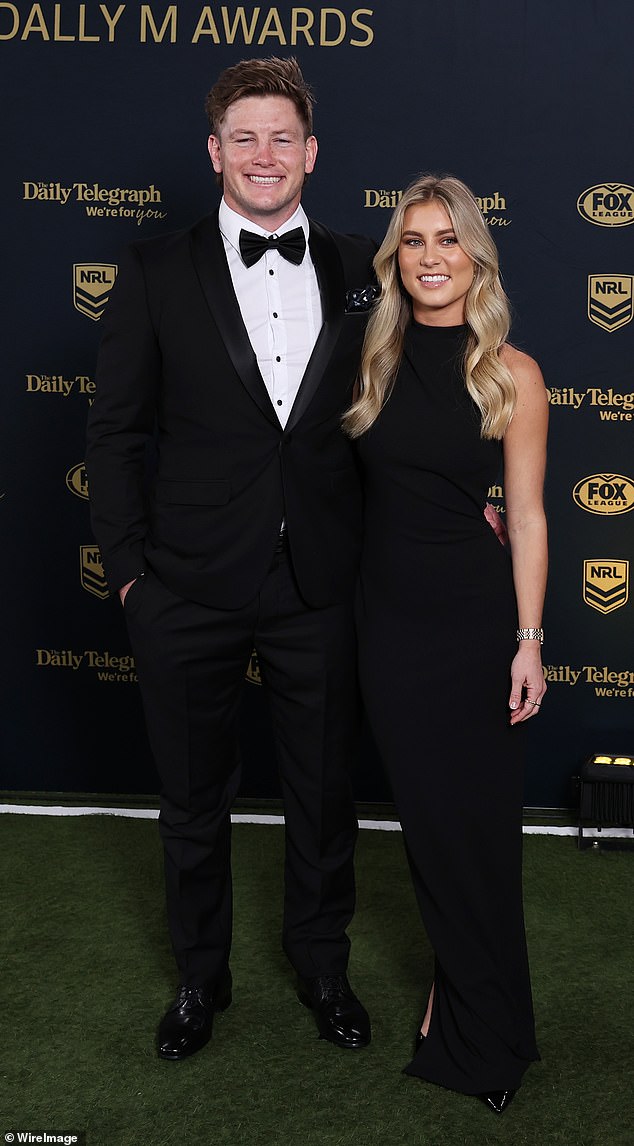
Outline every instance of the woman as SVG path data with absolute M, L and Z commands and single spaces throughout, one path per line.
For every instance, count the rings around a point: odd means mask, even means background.
M 434 979 L 408 1074 L 478 1097 L 499 1114 L 508 1106 L 530 1061 L 537 1059 L 523 916 L 521 882 L 523 725 L 539 713 L 545 688 L 541 664 L 541 625 L 547 561 L 546 527 L 542 501 L 547 425 L 547 396 L 538 364 L 508 344 L 509 308 L 499 280 L 497 253 L 473 194 L 458 179 L 427 176 L 416 181 L 403 195 L 374 263 L 383 294 L 371 314 L 362 357 L 359 396 L 345 418 L 346 431 L 358 440 L 366 493 L 366 518 L 358 613 L 361 681 L 369 720 L 392 784 L 420 909 L 435 955 Z M 482 508 L 502 462 L 511 560 L 484 518 Z

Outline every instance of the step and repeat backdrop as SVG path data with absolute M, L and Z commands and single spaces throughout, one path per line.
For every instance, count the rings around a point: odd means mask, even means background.
M 0 513 L 3 537 L 3 743 L 0 788 L 12 790 L 153 793 L 158 785 L 144 737 L 136 677 L 119 603 L 110 598 L 92 533 L 83 457 L 86 415 L 95 394 L 94 366 L 100 326 L 123 246 L 134 239 L 191 224 L 216 206 L 218 194 L 206 150 L 205 95 L 221 69 L 244 57 L 295 54 L 315 91 L 319 159 L 304 199 L 309 213 L 338 229 L 382 236 L 403 188 L 420 171 L 453 172 L 472 186 L 500 250 L 504 279 L 515 312 L 513 342 L 540 360 L 550 395 L 551 423 L 547 502 L 551 531 L 552 567 L 545 623 L 544 670 L 550 687 L 539 720 L 532 721 L 526 803 L 561 807 L 573 801 L 571 778 L 592 752 L 634 753 L 634 598 L 630 586 L 634 553 L 634 167 L 632 160 L 631 58 L 634 18 L 628 0 L 524 0 L 382 0 L 333 6 L 120 2 L 30 2 L 0 3 L 0 64 L 3 92 L 3 303 Z M 243 796 L 269 797 L 279 790 L 255 652 L 246 680 L 242 718 L 244 762 Z M 390 798 L 376 755 L 367 737 L 354 779 L 359 801 Z M 503 511 L 503 479 L 489 494 Z

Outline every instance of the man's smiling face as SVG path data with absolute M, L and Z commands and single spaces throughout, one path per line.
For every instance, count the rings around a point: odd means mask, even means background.
M 299 204 L 305 178 L 314 168 L 317 152 L 317 141 L 313 135 L 306 138 L 302 121 L 292 100 L 284 96 L 246 96 L 230 105 L 218 130 L 219 134 L 209 136 L 209 152 L 214 171 L 223 175 L 223 193 L 228 206 L 239 214 L 273 233 L 293 214 Z

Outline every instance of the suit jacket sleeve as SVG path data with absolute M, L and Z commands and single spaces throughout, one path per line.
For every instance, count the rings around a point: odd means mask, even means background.
M 89 415 L 86 459 L 93 529 L 100 549 L 106 575 L 112 592 L 144 571 L 143 548 L 148 525 L 144 483 L 149 443 L 153 435 L 161 373 L 161 359 L 157 336 L 151 316 L 146 282 L 140 252 L 132 247 L 121 260 L 116 281 L 102 321 L 104 329 L 98 357 L 96 397 Z

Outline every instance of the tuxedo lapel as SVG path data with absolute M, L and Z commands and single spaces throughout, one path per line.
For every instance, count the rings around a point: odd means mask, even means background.
M 341 260 L 335 243 L 326 228 L 310 220 L 309 247 L 318 282 L 321 300 L 323 324 L 308 363 L 286 426 L 287 431 L 293 428 L 306 410 L 322 379 L 339 335 L 344 315 L 345 287 Z
M 244 386 L 263 414 L 279 429 L 280 424 L 267 392 L 239 307 L 228 266 L 216 211 L 214 215 L 204 218 L 193 229 L 191 235 L 191 252 L 197 274 L 208 305 L 234 367 Z

